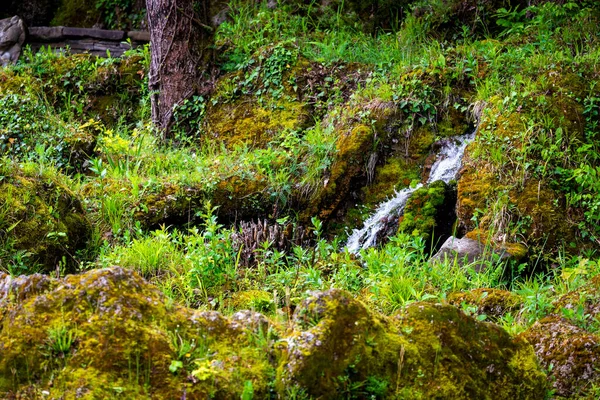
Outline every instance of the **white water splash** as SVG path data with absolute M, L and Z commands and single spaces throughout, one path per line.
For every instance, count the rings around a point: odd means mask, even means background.
M 375 245 L 379 234 L 386 226 L 390 218 L 397 218 L 402 214 L 407 201 L 414 191 L 423 186 L 420 184 L 413 188 L 407 188 L 400 191 L 391 199 L 379 205 L 372 216 L 365 221 L 363 228 L 359 229 L 354 229 L 347 242 L 346 246 L 349 252 L 356 254 L 361 250 Z M 450 139 L 443 143 L 436 160 L 432 167 L 429 178 L 427 182 L 428 184 L 438 180 L 441 180 L 447 183 L 454 179 L 460 168 L 462 159 L 466 146 L 474 137 L 474 132 L 469 134 L 456 137 L 454 140 Z

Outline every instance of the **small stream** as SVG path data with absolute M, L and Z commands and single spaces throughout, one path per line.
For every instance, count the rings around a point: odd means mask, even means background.
M 416 187 L 403 189 L 396 193 L 394 197 L 378 206 L 374 214 L 367 219 L 361 229 L 354 229 L 347 242 L 346 247 L 349 252 L 356 254 L 361 250 L 376 245 L 379 233 L 386 228 L 387 221 L 391 218 L 397 218 L 401 216 L 408 200 L 414 191 L 423 186 L 419 183 Z M 433 164 L 427 184 L 440 180 L 447 183 L 456 178 L 456 176 L 461 166 L 464 151 L 469 142 L 473 140 L 475 132 L 451 138 L 443 142 L 437 156 L 435 163 Z

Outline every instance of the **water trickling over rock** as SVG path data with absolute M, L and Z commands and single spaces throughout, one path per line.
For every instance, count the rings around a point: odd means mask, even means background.
M 362 249 L 374 246 L 377 242 L 379 237 L 386 227 L 390 219 L 395 219 L 402 215 L 405 206 L 412 193 L 423 185 L 419 184 L 413 188 L 406 188 L 396 193 L 394 197 L 378 206 L 374 214 L 365 221 L 364 226 L 360 229 L 354 229 L 347 242 L 346 246 L 349 252 L 356 254 Z M 456 176 L 460 168 L 464 151 L 467 145 L 474 137 L 474 132 L 468 134 L 449 139 L 442 142 L 436 160 L 431 169 L 430 175 L 427 184 L 440 180 L 447 183 L 456 178 Z

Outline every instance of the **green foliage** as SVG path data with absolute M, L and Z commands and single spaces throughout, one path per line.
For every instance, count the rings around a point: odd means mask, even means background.
M 48 199 L 40 229 L 42 241 L 66 250 L 50 263 L 63 274 L 65 262 L 76 261 L 78 268 L 121 266 L 136 271 L 166 294 L 172 312 L 181 304 L 199 309 L 194 319 L 211 309 L 228 313 L 250 308 L 287 327 L 293 323 L 293 310 L 312 292 L 342 287 L 371 308 L 391 316 L 415 301 L 446 302 L 452 293 L 491 288 L 510 288 L 522 301 L 498 317 L 465 301 L 457 305 L 477 319 L 496 321 L 512 335 L 520 334 L 545 316 L 558 316 L 592 335 L 598 332 L 591 289 L 572 302 L 556 302 L 588 287 L 599 271 L 594 252 L 600 235 L 598 120 L 598 14 L 589 2 L 545 2 L 526 8 L 490 10 L 489 2 L 461 3 L 449 1 L 417 2 L 403 9 L 401 22 L 391 31 L 363 32 L 365 5 L 336 3 L 328 11 L 315 2 L 307 6 L 282 3 L 276 7 L 239 1 L 231 3 L 231 17 L 216 29 L 218 63 L 224 73 L 217 79 L 215 94 L 187 99 L 174 110 L 177 139 L 169 144 L 159 143 L 151 128 L 147 85 L 149 48 L 129 52 L 121 59 L 25 52 L 20 64 L 0 70 L 0 187 L 0 269 L 14 276 L 44 269 L 31 249 L 16 246 L 27 219 L 10 214 L 22 203 L 42 216 L 33 193 L 43 192 L 58 168 L 72 176 L 59 178 L 79 196 L 93 227 L 87 248 L 65 246 L 71 235 L 57 225 L 57 198 Z M 442 188 L 435 184 L 417 191 L 407 206 L 398 234 L 382 247 L 369 249 L 356 256 L 343 250 L 344 235 L 334 235 L 349 207 L 366 209 L 400 187 L 421 179 L 421 169 L 436 139 L 463 133 L 472 121 L 478 122 L 477 139 L 469 148 L 461 178 L 470 191 L 458 203 L 471 236 L 492 242 L 527 245 L 530 257 L 516 264 L 428 262 L 426 237 L 437 223 L 435 210 L 442 200 Z M 167 354 L 160 363 L 168 378 L 193 388 L 198 382 L 235 382 L 235 397 L 257 398 L 265 394 L 264 384 L 251 375 L 231 377 L 219 362 L 255 359 L 228 355 L 227 346 L 205 341 L 204 333 L 192 334 L 174 324 L 168 327 L 152 325 Z M 384 398 L 397 383 L 377 374 L 355 378 L 356 368 L 351 367 L 333 378 L 347 398 Z M 64 361 L 89 344 L 81 326 L 63 324 L 43 331 L 46 351 Z M 269 227 L 283 227 L 281 238 L 259 237 L 247 266 L 241 259 L 246 249 L 236 241 L 238 221 L 266 220 Z M 125 27 L 140 17 L 129 0 L 100 0 L 95 3 L 108 26 Z M 286 345 L 270 328 L 243 336 L 251 349 L 271 358 Z M 132 351 L 128 360 L 131 381 L 152 384 L 153 362 Z M 4 191 L 17 164 L 41 179 L 34 192 L 23 194 L 29 178 Z M 287 398 L 310 398 L 307 389 L 293 382 L 283 392 Z M 109 390 L 134 398 L 145 397 L 121 381 Z M 311 330 L 323 321 L 315 312 L 299 313 Z M 554 272 L 530 278 L 530 270 L 551 265 Z M 408 337 L 419 330 L 405 324 L 397 336 Z M 472 4 L 470 21 L 456 17 Z M 48 373 L 59 375 L 58 366 L 48 364 Z M 414 371 L 418 382 L 430 371 Z M 369 335 L 364 340 L 370 348 L 377 345 Z M 209 130 L 230 116 L 220 129 Z M 290 239 L 302 231 L 302 241 Z M 499 30 L 489 24 L 495 17 Z
M 95 0 L 95 7 L 101 14 L 107 29 L 128 29 L 139 27 L 140 25 L 146 17 L 146 12 L 145 8 L 139 9 L 135 8 L 136 4 L 134 0 Z
M 205 115 L 205 110 L 206 104 L 203 96 L 194 96 L 191 98 L 185 100 L 174 108 L 173 113 L 174 125 L 172 129 L 178 137 L 184 138 L 191 133 L 198 131 Z
M 53 355 L 59 355 L 63 356 L 67 354 L 71 349 L 77 339 L 77 334 L 75 330 L 64 324 L 60 324 L 49 328 L 47 332 L 48 334 L 48 348 L 52 351 Z

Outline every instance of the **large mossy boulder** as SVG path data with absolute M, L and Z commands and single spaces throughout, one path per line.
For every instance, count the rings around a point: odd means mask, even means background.
M 600 381 L 600 337 L 596 334 L 590 332 L 558 315 L 552 315 L 537 322 L 520 336 L 532 344 L 542 366 L 549 370 L 549 377 L 557 395 L 572 398 L 591 398 L 585 396 L 590 387 Z
M 91 271 L 57 280 L 36 275 L 14 279 L 0 273 L 0 397 L 39 398 L 43 390 L 49 392 L 49 398 L 109 398 L 200 399 L 211 398 L 224 399 L 239 398 L 249 381 L 255 396 L 266 396 L 269 367 L 265 350 L 253 345 L 258 330 L 265 328 L 265 318 L 254 312 L 241 313 L 230 320 L 215 312 L 199 312 L 170 305 L 158 290 L 134 273 L 118 268 Z
M 600 383 L 600 337 L 597 331 L 597 323 L 600 312 L 600 276 L 596 275 L 590 279 L 583 285 L 565 294 L 553 303 L 553 309 L 550 315 L 538 321 L 521 335 L 533 345 L 536 353 L 543 367 L 549 369 L 548 377 L 557 395 L 570 398 L 593 398 L 589 390 Z M 564 271 L 562 279 L 576 286 L 577 274 L 585 271 L 585 260 L 578 268 Z
M 479 315 L 484 315 L 493 320 L 500 318 L 507 313 L 518 311 L 522 305 L 524 299 L 510 291 L 494 288 L 479 288 L 464 292 L 458 292 L 450 293 L 447 298 L 448 303 L 460 308 L 466 306 L 471 307 L 474 312 Z
M 53 271 L 60 265 L 64 269 L 69 270 L 75 267 L 74 253 L 85 248 L 90 237 L 92 228 L 86 216 L 80 200 L 65 184 L 57 172 L 47 171 L 43 173 L 30 169 L 24 170 L 11 165 L 0 165 L 0 240 L 3 249 L 0 258 L 2 267 L 18 273 L 28 273 L 35 269 Z
M 492 324 L 480 322 L 451 306 L 415 302 L 391 319 L 375 315 L 344 291 L 334 290 L 313 294 L 296 311 L 294 317 L 294 333 L 287 338 L 278 372 L 280 392 L 295 386 L 305 389 L 309 395 L 325 399 L 339 398 L 344 393 L 351 393 L 357 397 L 398 398 L 429 398 L 534 399 L 543 394 L 546 387 L 545 376 L 538 367 L 532 348 L 523 340 L 511 338 L 504 330 Z

